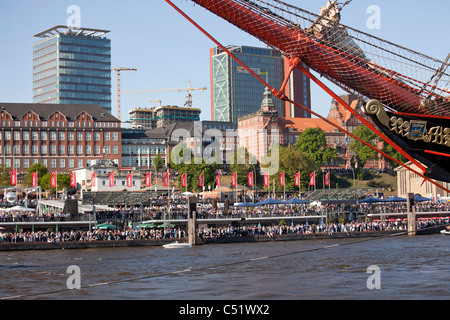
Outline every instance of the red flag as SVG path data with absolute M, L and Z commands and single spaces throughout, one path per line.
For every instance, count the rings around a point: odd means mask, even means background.
M 204 185 L 204 174 L 203 171 L 199 177 L 199 180 L 198 185 L 201 187 L 205 186 Z
M 96 175 L 95 171 L 92 171 L 91 174 L 91 187 L 96 187 Z
M 127 186 L 128 188 L 132 188 L 133 186 L 133 176 L 131 172 L 127 175 Z
M 181 177 L 181 186 L 182 188 L 186 188 L 187 186 L 187 174 L 188 173 L 184 172 Z
M 264 175 L 264 185 L 265 187 L 269 187 L 270 185 L 270 179 L 269 172 L 266 172 Z
M 110 172 L 109 175 L 109 186 L 110 188 L 114 187 L 115 183 L 114 172 Z
M 300 172 L 297 172 L 295 175 L 295 186 L 300 186 L 300 181 L 301 183 L 300 178 Z
M 232 175 L 232 186 L 235 187 L 237 186 L 237 172 L 234 172 Z
M 315 172 L 314 172 L 310 174 L 310 185 L 316 186 L 315 185 Z
M 169 185 L 169 172 L 165 172 L 164 175 L 163 182 L 163 186 L 168 187 Z
M 33 174 L 32 172 L 31 181 L 31 187 L 33 188 L 38 186 L 38 172 L 34 172 Z
M 330 172 L 328 172 L 325 176 L 325 185 L 330 186 Z
M 17 184 L 17 171 L 18 170 L 15 169 L 11 170 L 10 183 L 12 186 L 16 186 Z
M 283 172 L 282 171 L 279 175 L 279 182 L 280 186 L 284 186 L 285 184 L 285 173 Z
M 152 181 L 152 174 L 153 173 L 149 172 L 146 174 L 145 183 L 146 187 L 151 187 Z
M 220 187 L 221 185 L 221 173 L 218 173 L 216 177 L 216 185 Z
M 71 172 L 70 175 L 70 187 L 75 188 L 73 187 L 77 187 L 76 173 L 75 172 Z
M 57 188 L 57 172 L 53 172 L 51 175 L 51 178 L 50 183 L 52 188 Z
M 253 178 L 253 171 L 252 171 L 248 173 L 248 185 L 252 187 L 254 183 Z

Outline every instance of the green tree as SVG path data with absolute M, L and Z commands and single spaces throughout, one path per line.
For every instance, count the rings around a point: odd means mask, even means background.
M 275 179 L 276 190 L 281 191 L 285 189 L 279 185 L 279 174 L 284 171 L 285 175 L 285 185 L 287 191 L 298 191 L 298 186 L 295 186 L 295 174 L 299 171 L 301 176 L 300 181 L 302 190 L 307 190 L 309 183 L 309 176 L 316 168 L 316 164 L 306 153 L 302 152 L 291 145 L 287 147 L 280 147 L 279 152 L 279 169 L 277 175 L 270 177 L 270 183 Z M 266 166 L 262 165 L 262 171 L 265 171 Z
M 31 185 L 31 179 L 32 175 L 34 172 L 38 172 L 38 185 L 41 186 L 41 182 L 42 178 L 43 177 L 48 173 L 48 169 L 43 165 L 39 163 L 35 163 L 30 167 L 28 169 L 25 176 L 25 184 L 27 185 Z
M 393 147 L 392 146 L 392 145 L 384 143 L 384 148 L 381 150 L 395 159 L 403 163 L 404 163 L 407 161 L 406 157 L 405 157 Z M 397 167 L 398 165 L 398 163 L 388 158 L 385 158 L 392 167 Z
M 308 128 L 301 133 L 297 142 L 295 146 L 296 149 L 306 154 L 313 160 L 316 165 L 316 169 L 324 163 L 330 162 L 334 158 L 336 157 L 337 153 L 336 149 L 327 146 L 327 142 L 325 133 L 322 129 L 318 128 Z
M 352 151 L 354 152 L 357 163 L 357 167 L 363 169 L 367 161 L 377 159 L 378 155 L 378 152 L 359 141 L 355 139 L 349 146 Z M 353 134 L 357 137 L 366 142 L 374 146 L 374 140 L 378 137 L 375 133 L 366 126 L 359 126 L 353 130 Z
M 232 153 L 232 161 L 227 162 L 232 164 L 230 164 L 230 169 L 232 173 L 237 172 L 237 181 L 239 185 L 248 185 L 248 173 L 253 171 L 256 176 L 256 184 L 262 183 L 263 179 L 260 175 L 260 164 L 253 155 L 251 155 L 245 147 L 239 147 L 236 152 Z
M 158 155 L 154 158 L 153 162 L 154 168 L 155 166 L 155 171 L 158 172 L 162 169 L 165 163 L 163 158 L 162 158 L 160 154 L 156 154 Z
M 178 146 L 174 148 L 169 160 L 169 167 L 179 173 L 177 180 L 180 187 L 181 185 L 181 176 L 185 171 L 187 174 L 187 189 L 191 191 L 202 191 L 202 187 L 198 185 L 200 175 L 203 171 L 204 177 L 204 182 L 205 190 L 208 190 L 208 184 L 215 188 L 215 183 L 216 171 L 219 167 L 218 158 L 214 157 L 207 162 L 202 158 L 191 156 L 191 150 L 180 143 Z
M 62 174 L 57 174 L 57 189 L 61 191 L 62 189 L 71 187 L 70 186 L 70 175 Z M 56 188 L 51 187 L 51 182 L 50 184 L 51 178 L 51 173 L 48 173 L 42 177 L 40 181 L 40 185 L 43 190 L 48 191 L 55 194 Z
M 10 174 L 11 168 L 7 168 L 4 164 L 1 164 L 0 167 L 0 185 L 3 186 L 11 186 L 10 179 Z

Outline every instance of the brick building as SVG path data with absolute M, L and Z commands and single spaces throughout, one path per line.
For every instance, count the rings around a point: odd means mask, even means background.
M 347 139 L 347 135 L 332 125 L 321 119 L 315 118 L 301 118 L 279 117 L 278 111 L 275 108 L 270 90 L 266 89 L 264 93 L 264 98 L 259 111 L 239 118 L 238 126 L 240 146 L 244 147 L 260 161 L 265 157 L 275 142 L 279 142 L 281 146 L 295 145 L 301 133 L 308 128 L 321 128 L 325 133 L 328 146 L 335 148 L 337 152 L 336 158 L 323 165 L 324 168 L 333 169 L 345 169 L 350 167 L 350 163 L 353 153 L 348 146 L 353 142 L 352 138 Z M 328 117 L 328 120 L 351 132 L 357 127 L 363 125 L 361 121 L 354 115 L 333 99 Z M 354 110 L 366 119 L 369 119 L 364 114 L 362 108 L 363 104 L 357 97 L 349 95 L 344 95 L 340 97 Z M 369 161 L 364 168 L 384 169 L 388 166 L 385 158 L 380 155 L 379 159 Z M 377 138 L 378 148 L 382 148 L 383 142 Z
M 57 104 L 0 103 L 0 163 L 8 167 L 17 169 L 18 174 L 24 173 L 29 167 L 38 162 L 47 167 L 49 171 L 57 171 L 61 173 L 67 173 L 77 168 L 87 167 L 95 159 L 109 159 L 121 166 L 121 122 L 99 106 L 75 104 L 71 105 Z

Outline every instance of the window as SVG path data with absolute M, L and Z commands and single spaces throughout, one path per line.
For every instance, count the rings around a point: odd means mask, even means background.
M 41 154 L 45 154 L 43 155 L 47 154 L 47 146 L 45 145 L 41 145 Z
M 50 153 L 51 155 L 55 155 L 56 153 L 56 145 L 51 145 L 50 148 Z
M 81 145 L 77 145 L 77 155 L 81 155 L 83 152 L 83 147 Z
M 86 139 L 84 140 L 89 141 L 91 141 L 92 137 L 92 133 L 88 132 L 86 132 Z
M 29 136 L 30 136 L 29 132 L 23 132 L 23 139 L 24 141 L 28 141 L 29 140 Z
M 105 134 L 105 141 L 110 141 L 110 134 L 111 133 L 107 132 Z
M 68 148 L 68 153 L 69 155 L 73 155 L 74 153 L 74 146 L 73 145 L 69 145 Z
M 39 137 L 38 132 L 32 132 L 32 139 L 33 141 L 37 141 Z
M 82 159 L 78 159 L 77 162 L 77 167 L 79 168 L 83 168 L 84 167 L 83 162 L 83 160 Z
M 59 141 L 65 141 L 65 132 L 59 132 Z
M 14 132 L 14 139 L 15 141 L 19 141 L 20 139 L 20 132 Z
M 64 145 L 60 145 L 59 148 L 59 155 L 64 155 L 65 153 L 65 146 Z
M 89 155 L 92 153 L 92 147 L 88 145 L 86 147 L 86 154 Z
M 69 168 L 74 168 L 75 166 L 75 164 L 74 159 L 69 159 L 68 162 Z
M 23 155 L 28 155 L 29 153 L 29 146 L 27 145 L 23 145 Z
M 118 132 L 113 132 L 112 135 L 113 141 L 118 141 Z
M 68 141 L 74 141 L 74 133 L 72 132 L 68 132 Z
M 57 165 L 56 160 L 57 159 L 51 159 L 50 162 L 50 167 L 52 168 L 56 168 L 56 163 Z
M 107 154 L 111 154 L 111 150 L 110 146 L 105 146 L 104 149 L 104 153 Z
M 77 132 L 77 141 L 83 141 L 83 136 L 82 132 Z
M 41 139 L 42 141 L 46 141 L 47 139 L 47 135 L 48 137 L 47 132 L 41 132 Z
M 96 141 L 100 141 L 100 133 L 99 132 L 95 132 L 94 135 L 94 140 Z
M 50 132 L 50 140 L 52 141 L 56 141 L 56 132 Z
M 113 146 L 113 154 L 118 154 L 119 152 L 119 147 L 117 146 Z
M 60 163 L 59 167 L 61 168 L 65 168 L 65 159 L 60 159 Z

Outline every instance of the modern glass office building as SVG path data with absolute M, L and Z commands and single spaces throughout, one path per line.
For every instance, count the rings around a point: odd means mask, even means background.
M 212 121 L 221 121 L 237 123 L 239 117 L 256 112 L 261 108 L 262 94 L 265 90 L 265 86 L 219 47 L 210 49 L 211 79 L 211 115 Z M 241 61 L 249 67 L 264 80 L 274 88 L 281 88 L 288 68 L 284 57 L 278 52 L 272 49 L 244 46 L 230 46 L 226 48 Z M 289 97 L 310 109 L 310 91 L 309 80 L 297 69 L 291 76 L 285 92 Z M 283 102 L 278 99 L 274 99 L 275 107 L 281 117 L 310 117 L 310 114 Z
M 102 36 L 110 31 L 84 28 L 80 29 L 70 29 L 66 26 L 55 26 L 34 36 L 43 39 L 33 45 L 33 103 L 71 104 L 96 104 L 111 114 L 111 40 Z

